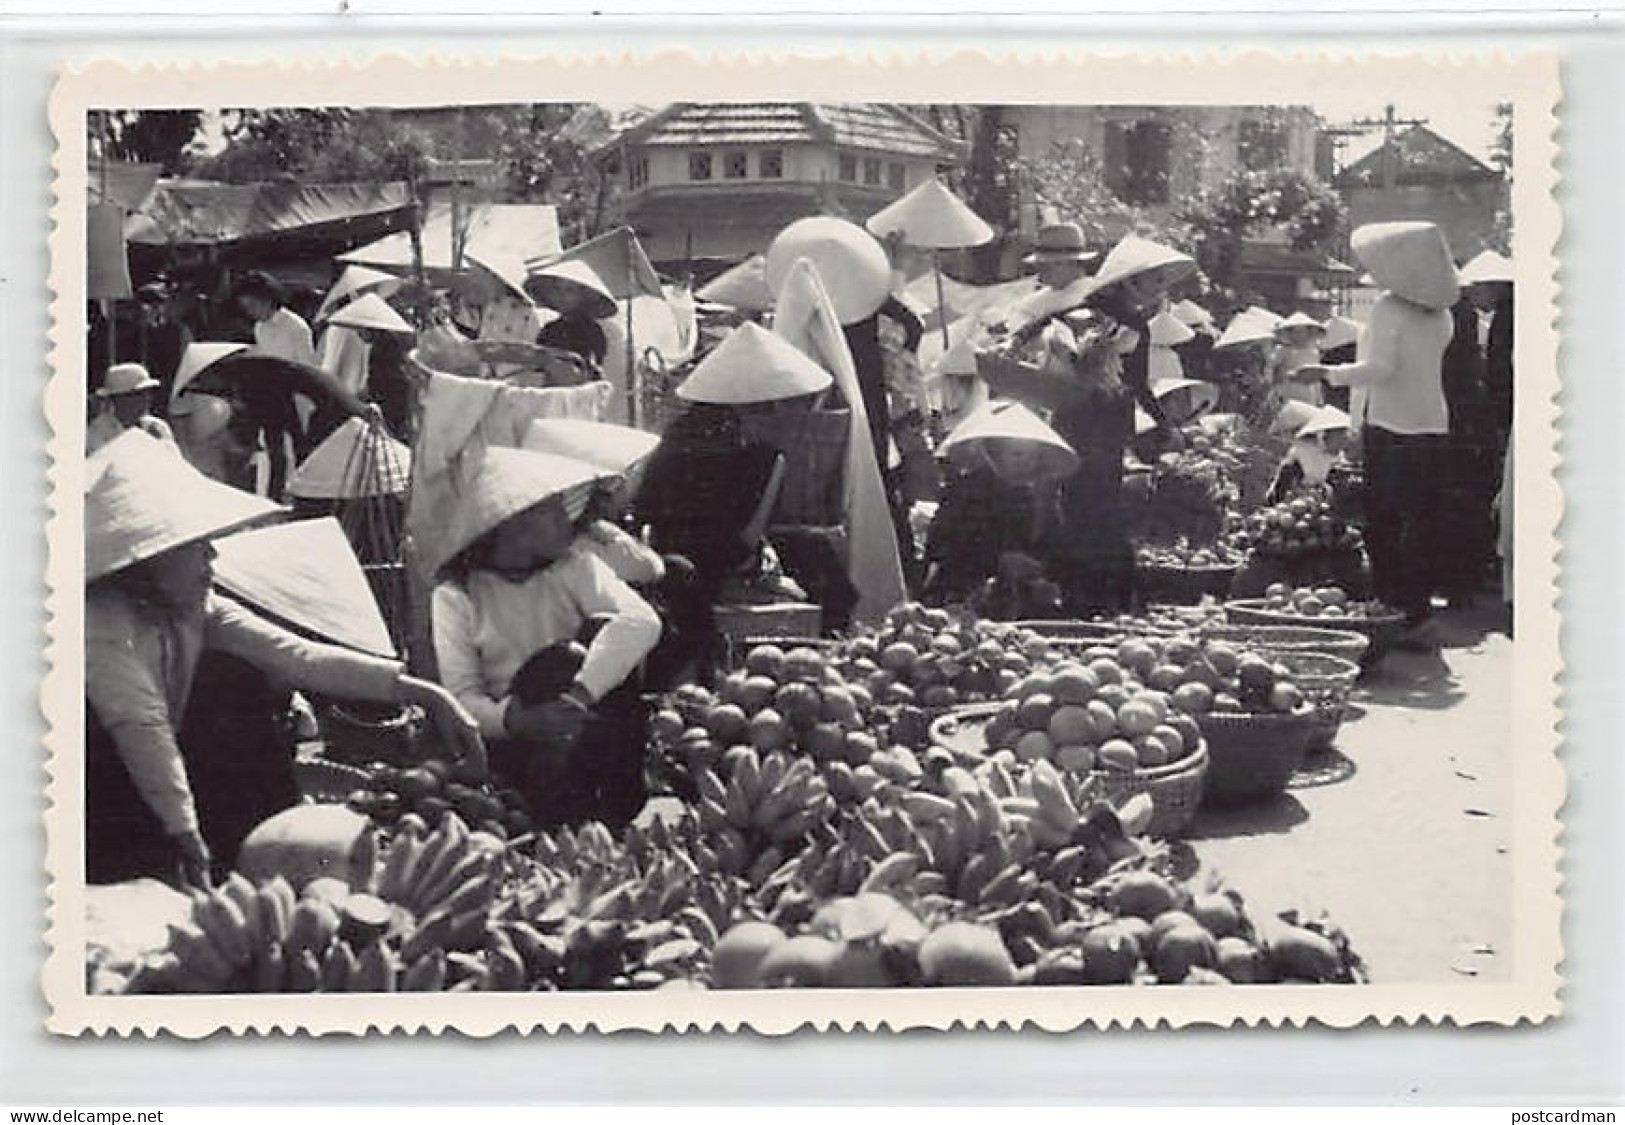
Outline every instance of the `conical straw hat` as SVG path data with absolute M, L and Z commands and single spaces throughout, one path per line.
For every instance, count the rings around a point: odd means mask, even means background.
M 1141 407 L 1137 404 L 1134 409 L 1135 435 L 1139 437 L 1155 432 L 1158 423 Z
M 692 402 L 737 405 L 775 401 L 815 393 L 832 385 L 832 375 L 776 334 L 749 322 L 735 329 L 703 359 L 677 391 L 678 397 Z
M 370 426 L 360 418 L 350 418 L 318 446 L 295 471 L 288 485 L 290 495 L 304 499 L 349 499 L 401 494 L 406 491 L 410 480 L 411 453 L 408 447 L 393 438 L 379 426 Z
M 884 239 L 894 234 L 900 235 L 905 243 L 917 247 L 933 249 L 963 248 L 984 244 L 994 237 L 996 231 L 934 176 L 865 221 L 865 227 L 877 238 Z
M 772 310 L 776 301 L 766 281 L 764 255 L 757 254 L 730 268 L 697 291 L 695 295 L 697 300 L 724 306 L 746 312 L 756 313 Z
M 456 504 L 451 527 L 439 545 L 441 555 L 424 560 L 431 573 L 438 571 L 463 551 L 508 519 L 555 496 L 561 496 L 572 520 L 580 516 L 593 490 L 604 474 L 592 466 L 571 458 L 516 449 L 494 447 L 463 458 L 456 474 Z
M 371 330 L 391 332 L 410 336 L 416 334 L 413 326 L 376 293 L 365 293 L 329 317 L 330 325 L 360 330 Z
M 332 518 L 288 522 L 227 536 L 216 541 L 215 582 L 225 590 L 266 613 L 326 639 L 379 657 L 392 658 L 398 655 L 365 573 L 338 521 Z
M 569 259 L 527 275 L 525 283 L 527 292 L 539 304 L 556 309 L 562 309 L 584 300 L 584 314 L 593 319 L 604 319 L 615 315 L 618 309 L 614 296 L 594 269 L 584 261 Z
M 984 444 L 991 440 L 1022 441 L 1035 444 L 1039 449 L 1038 475 L 1045 480 L 1064 479 L 1077 470 L 1078 461 L 1075 451 L 1055 431 L 1024 405 L 1011 400 L 997 400 L 983 405 L 964 420 L 942 444 L 941 453 L 961 465 L 973 463 L 981 454 Z
M 348 265 L 325 297 L 314 318 L 317 323 L 323 322 L 337 310 L 363 293 L 374 293 L 385 299 L 401 288 L 403 279 L 388 273 L 360 265 Z
M 210 480 L 187 463 L 172 446 L 133 428 L 115 439 L 97 453 L 84 503 L 85 535 L 85 579 L 88 583 L 186 544 L 214 537 L 281 510 L 265 499 Z
M 976 349 L 972 336 L 965 336 L 953 344 L 940 356 L 937 366 L 938 373 L 943 375 L 962 376 L 972 376 L 977 375 Z
M 1188 255 L 1158 243 L 1132 235 L 1127 235 L 1108 254 L 1097 272 L 1090 280 L 1095 292 L 1136 276 L 1152 274 L 1157 285 L 1164 289 L 1196 270 L 1196 262 Z
M 1308 402 L 1294 400 L 1284 403 L 1275 420 L 1271 423 L 1269 431 L 1272 435 L 1279 436 L 1295 435 L 1314 418 L 1319 409 Z
M 1172 311 L 1165 309 L 1149 320 L 1147 324 L 1151 346 L 1172 347 L 1188 342 L 1196 336 L 1194 330 L 1179 319 Z
M 1304 313 L 1298 311 L 1277 322 L 1274 329 L 1277 333 L 1287 329 L 1302 328 L 1312 328 L 1318 331 L 1325 332 L 1325 325 Z
M 775 299 L 798 259 L 809 258 L 824 284 L 838 319 L 844 325 L 854 324 L 876 313 L 890 295 L 891 269 L 884 249 L 867 231 L 851 222 L 828 216 L 815 216 L 795 221 L 779 233 L 770 245 L 765 258 L 765 279 Z
M 1467 285 L 1496 282 L 1510 283 L 1514 281 L 1514 264 L 1509 258 L 1493 250 L 1486 249 L 1465 265 L 1461 270 L 1460 279 L 1462 285 Z
M 1431 222 L 1405 221 L 1367 224 L 1356 229 L 1350 240 L 1355 256 L 1380 287 L 1409 302 L 1431 309 L 1447 309 L 1458 299 L 1459 283 L 1448 245 L 1441 230 Z
M 1277 315 L 1264 308 L 1252 306 L 1237 314 L 1229 323 L 1214 345 L 1216 350 L 1273 340 L 1274 330 L 1280 319 Z
M 1183 324 L 1194 329 L 1212 329 L 1214 323 L 1212 315 L 1205 309 L 1187 298 L 1174 303 L 1169 310 Z
M 1349 427 L 1351 421 L 1349 415 L 1335 406 L 1325 405 L 1314 411 L 1313 415 L 1298 429 L 1296 436 L 1301 438 L 1328 431 L 1345 430 Z
M 170 396 L 172 411 L 189 385 L 206 369 L 222 359 L 248 350 L 248 344 L 232 342 L 194 342 L 187 346 L 178 365 Z
M 1361 328 L 1360 322 L 1336 314 L 1326 323 L 1326 333 L 1320 342 L 1322 352 L 1328 352 L 1357 342 Z
M 1150 385 L 1153 396 L 1159 399 L 1184 390 L 1192 390 L 1194 399 L 1193 414 L 1202 414 L 1212 409 L 1218 403 L 1218 390 L 1211 383 L 1187 378 L 1172 378 L 1159 381 Z
M 594 467 L 609 476 L 623 476 L 648 457 L 659 444 L 659 436 L 636 428 L 581 419 L 547 418 L 531 422 L 520 445 L 522 449 L 572 458 Z

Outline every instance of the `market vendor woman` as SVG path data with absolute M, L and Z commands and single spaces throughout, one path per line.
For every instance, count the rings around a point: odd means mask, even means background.
M 1054 607 L 1052 594 L 1044 606 L 1043 560 L 1048 540 L 1057 530 L 1053 491 L 1043 485 L 1069 476 L 1077 467 L 1077 456 L 1059 436 L 1027 408 L 1012 400 L 999 400 L 982 407 L 957 428 L 941 446 L 954 471 L 931 526 L 927 547 L 926 600 L 939 603 L 963 602 L 991 588 L 1011 610 L 994 616 L 1031 619 Z
M 512 449 L 492 449 L 467 461 L 460 475 L 461 501 L 443 560 L 429 560 L 443 576 L 431 600 L 434 645 L 443 682 L 475 717 L 490 746 L 492 768 L 524 793 L 537 822 L 543 827 L 599 820 L 618 830 L 630 821 L 643 805 L 643 722 L 635 672 L 662 635 L 660 620 L 649 604 L 576 540 L 576 525 L 603 473 L 585 463 L 559 456 Z
M 270 503 L 202 477 L 172 447 L 133 431 L 108 444 L 97 460 L 85 500 L 86 788 L 86 878 L 92 884 L 175 874 L 195 886 L 208 883 L 212 851 L 201 830 L 200 807 L 225 795 L 193 788 L 179 730 L 189 704 L 200 656 L 207 650 L 225 652 L 299 689 L 348 698 L 422 706 L 446 747 L 483 764 L 483 751 L 471 718 L 441 687 L 403 674 L 399 665 L 339 647 L 309 641 L 212 592 L 212 538 L 277 511 Z M 231 754 L 233 746 L 187 747 L 191 753 Z

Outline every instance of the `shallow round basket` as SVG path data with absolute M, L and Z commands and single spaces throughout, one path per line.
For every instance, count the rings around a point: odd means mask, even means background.
M 414 764 L 418 757 L 418 737 L 422 715 L 414 708 L 402 707 L 380 715 L 358 714 L 352 707 L 332 703 L 322 711 L 320 722 L 326 757 L 332 761 L 345 763 L 382 761 L 393 765 Z
M 1136 563 L 1136 581 L 1142 599 L 1184 605 L 1199 603 L 1205 597 L 1226 598 L 1241 564 L 1206 567 L 1184 567 L 1160 564 Z
M 1172 630 L 1162 628 L 1142 619 L 1127 622 L 1117 621 L 1087 621 L 1071 619 L 1055 620 L 1026 620 L 1014 622 L 1018 627 L 1031 631 L 1049 642 L 1060 646 L 1085 648 L 1099 643 L 1116 644 L 1131 636 L 1163 636 L 1172 634 Z
M 367 788 L 369 776 L 364 770 L 322 757 L 296 759 L 293 766 L 295 780 L 303 797 L 320 804 L 342 804 L 354 790 Z
M 1176 762 L 1130 772 L 1097 770 L 1093 775 L 1101 787 L 1101 792 L 1114 805 L 1119 806 L 1134 794 L 1145 793 L 1151 798 L 1154 811 L 1146 834 L 1158 837 L 1170 837 L 1182 832 L 1192 821 L 1203 800 L 1210 766 L 1210 756 L 1205 742 L 1200 742 L 1195 751 Z
M 1002 708 L 1004 704 L 1000 701 L 961 705 L 935 717 L 930 723 L 928 736 L 930 744 L 942 748 L 962 762 L 979 761 L 987 756 L 987 748 L 983 728 L 990 717 Z
M 1369 666 L 1381 658 L 1405 632 L 1405 620 L 1403 615 L 1395 611 L 1379 615 L 1336 618 L 1336 631 L 1361 634 L 1369 641 L 1369 647 L 1363 657 L 1364 666 Z M 1296 614 L 1281 613 L 1264 608 L 1267 603 L 1264 599 L 1243 599 L 1226 603 L 1226 612 L 1230 621 L 1237 624 L 1305 627 L 1306 618 Z
M 1271 653 L 1289 672 L 1292 682 L 1302 690 L 1315 710 L 1315 723 L 1307 749 L 1312 754 L 1329 749 L 1334 743 L 1346 714 L 1346 703 L 1350 692 L 1361 671 L 1358 663 L 1317 652 Z
M 1308 703 L 1290 714 L 1252 714 L 1208 713 L 1196 717 L 1207 745 L 1210 760 L 1205 790 L 1205 802 L 1216 805 L 1241 804 L 1270 799 L 1283 793 L 1294 772 L 1301 767 L 1315 728 L 1315 708 Z
M 1316 652 L 1358 664 L 1362 661 L 1370 645 L 1369 639 L 1359 633 L 1301 626 L 1222 624 L 1210 624 L 1198 630 L 1204 639 L 1227 642 L 1253 649 L 1268 655 Z

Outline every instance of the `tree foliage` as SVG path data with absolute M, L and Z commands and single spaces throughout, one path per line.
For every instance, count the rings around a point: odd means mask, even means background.
M 1211 283 L 1224 291 L 1238 288 L 1241 248 L 1246 240 L 1269 234 L 1281 234 L 1292 249 L 1325 253 L 1337 242 L 1346 222 L 1346 209 L 1340 197 L 1323 182 L 1295 170 L 1282 168 L 1265 171 L 1238 170 L 1225 177 L 1214 189 L 1200 193 L 1192 202 L 1177 209 L 1176 218 L 1183 228 L 1184 248 L 1193 253 Z
M 241 183 L 294 179 L 310 183 L 415 180 L 423 174 L 432 147 L 426 135 L 381 109 L 334 108 L 260 109 L 227 111 L 224 124 L 225 148 L 198 164 L 196 173 L 206 178 Z
M 92 114 L 89 124 L 92 133 L 91 151 L 98 152 L 106 159 L 118 162 L 151 163 L 161 165 L 166 174 L 175 174 L 185 169 L 189 149 L 198 135 L 202 118 L 200 110 L 111 110 Z

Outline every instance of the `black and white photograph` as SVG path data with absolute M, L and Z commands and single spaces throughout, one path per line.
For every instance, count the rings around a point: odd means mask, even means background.
M 1199 65 L 1156 96 L 948 101 L 939 77 L 912 100 L 629 100 L 683 82 L 626 84 L 628 101 L 461 97 L 423 104 L 266 102 L 212 73 L 206 103 L 105 99 L 130 76 L 79 85 L 59 213 L 83 224 L 59 323 L 57 390 L 78 412 L 58 434 L 83 572 L 64 585 L 77 652 L 57 729 L 56 878 L 83 914 L 56 921 L 70 1023 L 168 1025 L 166 997 L 337 993 L 446 1019 L 493 993 L 537 1023 L 570 994 L 638 994 L 644 1027 L 668 1010 L 698 1021 L 738 997 L 785 1022 L 836 989 L 890 1014 L 920 996 L 951 1020 L 984 997 L 1073 1026 L 1107 1010 L 1227 1021 L 1278 1010 L 1346 1018 L 1414 1008 L 1497 1021 L 1556 1012 L 1555 735 L 1555 643 L 1515 595 L 1521 566 L 1549 573 L 1554 521 L 1513 507 L 1548 500 L 1555 337 L 1519 301 L 1551 301 L 1552 217 L 1520 207 L 1551 169 L 1514 156 L 1552 145 L 1545 70 L 1504 61 L 1420 82 L 1337 78 L 1201 84 Z

